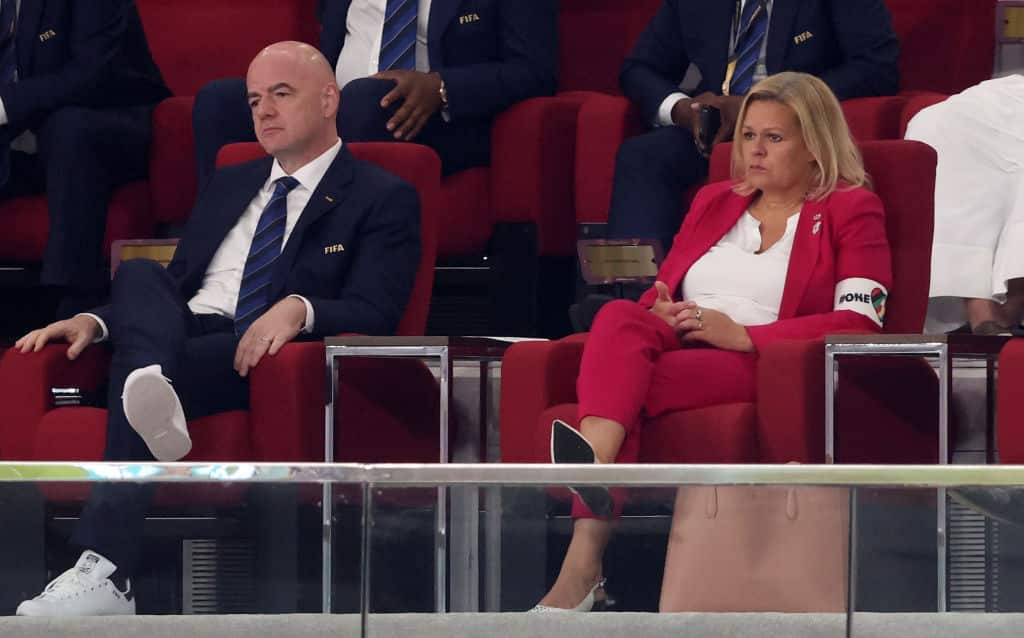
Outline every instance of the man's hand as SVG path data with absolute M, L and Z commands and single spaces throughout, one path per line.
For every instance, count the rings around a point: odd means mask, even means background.
M 722 96 L 706 93 L 698 97 L 691 108 L 698 109 L 705 104 L 718 109 L 720 113 L 721 125 L 712 143 L 714 145 L 720 142 L 732 140 L 740 109 L 744 98 L 740 96 Z
M 693 133 L 697 148 L 706 157 L 710 156 L 713 146 L 724 141 L 730 141 L 733 136 L 737 119 L 743 100 L 743 96 L 721 96 L 706 92 L 691 100 L 680 100 L 673 108 L 673 119 L 677 124 L 689 127 Z M 701 142 L 700 119 L 698 115 L 700 108 L 706 104 L 719 110 L 721 124 L 712 142 L 711 148 L 705 148 Z
M 719 311 L 706 308 L 701 308 L 694 304 L 676 314 L 677 327 L 683 343 L 699 342 L 723 349 L 744 352 L 752 352 L 756 349 L 745 327 L 735 322 L 727 315 Z
M 658 292 L 657 298 L 650 311 L 662 319 L 674 330 L 678 330 L 678 321 L 677 316 L 685 310 L 695 307 L 695 302 L 673 302 L 668 287 L 664 282 L 656 281 L 655 286 Z
M 381 100 L 381 108 L 387 108 L 398 101 L 402 104 L 387 124 L 387 129 L 392 132 L 396 139 L 409 141 L 417 137 L 431 116 L 439 109 L 441 104 L 440 89 L 442 80 L 438 73 L 426 73 L 415 71 L 400 70 L 377 73 L 372 78 L 395 80 L 396 86 Z
M 38 352 L 50 341 L 62 339 L 70 343 L 67 353 L 68 359 L 73 360 L 77 358 L 84 349 L 103 334 L 100 325 L 94 318 L 84 315 L 78 315 L 68 319 L 52 323 L 43 328 L 34 330 L 17 340 L 14 347 L 22 353 Z
M 286 297 L 278 302 L 252 323 L 239 342 L 234 359 L 234 369 L 243 377 L 247 376 L 250 370 L 256 366 L 265 355 L 274 356 L 287 343 L 296 337 L 303 328 L 306 318 L 306 307 L 303 301 L 295 297 Z

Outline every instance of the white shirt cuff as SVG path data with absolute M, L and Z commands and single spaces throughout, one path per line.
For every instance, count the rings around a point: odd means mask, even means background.
M 99 343 L 105 341 L 109 338 L 109 331 L 104 321 L 97 315 L 93 313 L 80 313 L 74 316 L 85 316 L 94 319 L 99 325 L 101 329 L 101 335 L 94 339 L 92 343 Z
M 306 317 L 302 331 L 302 332 L 307 334 L 312 333 L 313 329 L 315 316 L 313 307 L 310 301 L 301 295 L 293 294 L 288 297 L 293 297 L 301 300 L 305 304 L 306 310 Z
M 665 98 L 659 108 L 654 124 L 661 127 L 675 125 L 672 116 L 672 110 L 679 100 L 688 99 L 688 95 L 682 92 L 675 92 Z

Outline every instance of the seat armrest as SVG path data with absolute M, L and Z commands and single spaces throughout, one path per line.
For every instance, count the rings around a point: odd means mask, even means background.
M 31 458 L 35 429 L 45 413 L 53 409 L 51 387 L 77 387 L 88 392 L 94 392 L 105 382 L 110 359 L 109 350 L 103 346 L 90 346 L 74 361 L 66 359 L 68 344 L 52 344 L 35 353 L 23 354 L 10 347 L 0 359 L 0 390 L 5 398 L 0 403 L 0 460 L 26 460 Z
M 251 373 L 250 388 L 250 421 L 252 429 L 253 451 L 256 459 L 264 461 L 291 462 L 323 461 L 324 429 L 324 411 L 326 391 L 325 366 L 325 348 L 322 341 L 312 342 L 296 342 L 287 344 L 274 356 L 265 356 Z
M 539 254 L 553 256 L 575 255 L 575 221 L 572 182 L 575 152 L 576 119 L 579 109 L 579 99 L 555 97 L 535 97 L 516 104 L 496 117 L 492 131 L 491 180 L 491 198 L 494 222 L 533 222 L 537 224 Z
M 628 99 L 618 96 L 595 94 L 581 105 L 577 123 L 577 135 L 574 198 L 577 222 L 604 223 L 608 218 L 616 158 L 619 148 L 626 139 L 640 133 L 645 128 L 637 110 Z
M 901 113 L 906 100 L 904 96 L 885 96 L 879 97 L 857 98 L 843 101 L 841 105 L 852 135 L 857 141 L 884 140 L 900 139 L 900 130 L 899 126 Z
M 502 461 L 507 462 L 533 462 L 533 431 L 539 415 L 550 406 L 576 402 L 576 383 L 586 335 L 574 335 L 558 341 L 523 342 L 512 345 L 506 352 L 502 362 L 501 400 L 500 411 Z

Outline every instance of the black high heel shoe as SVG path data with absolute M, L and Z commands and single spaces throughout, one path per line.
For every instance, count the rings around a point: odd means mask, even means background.
M 552 424 L 551 439 L 551 462 L 558 464 L 594 464 L 598 462 L 594 449 L 588 440 L 578 431 L 559 419 L 555 419 Z M 607 518 L 613 513 L 613 503 L 609 490 L 602 486 L 569 486 L 570 490 L 579 497 L 590 511 L 599 518 Z

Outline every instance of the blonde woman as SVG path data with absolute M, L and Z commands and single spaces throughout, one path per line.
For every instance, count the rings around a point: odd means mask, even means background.
M 635 463 L 643 420 L 670 411 L 754 400 L 757 351 L 779 339 L 808 339 L 839 331 L 880 331 L 892 273 L 881 200 L 866 188 L 868 179 L 836 98 L 822 81 L 808 74 L 784 73 L 766 78 L 753 87 L 742 104 L 735 131 L 732 162 L 734 180 L 708 185 L 697 195 L 652 288 L 637 302 L 620 300 L 607 304 L 598 315 L 584 350 L 578 382 L 580 433 L 559 420 L 553 424 L 552 453 L 554 462 Z M 620 502 L 604 488 L 577 489 L 574 533 L 558 579 L 536 610 L 589 610 L 604 598 L 601 560 Z

